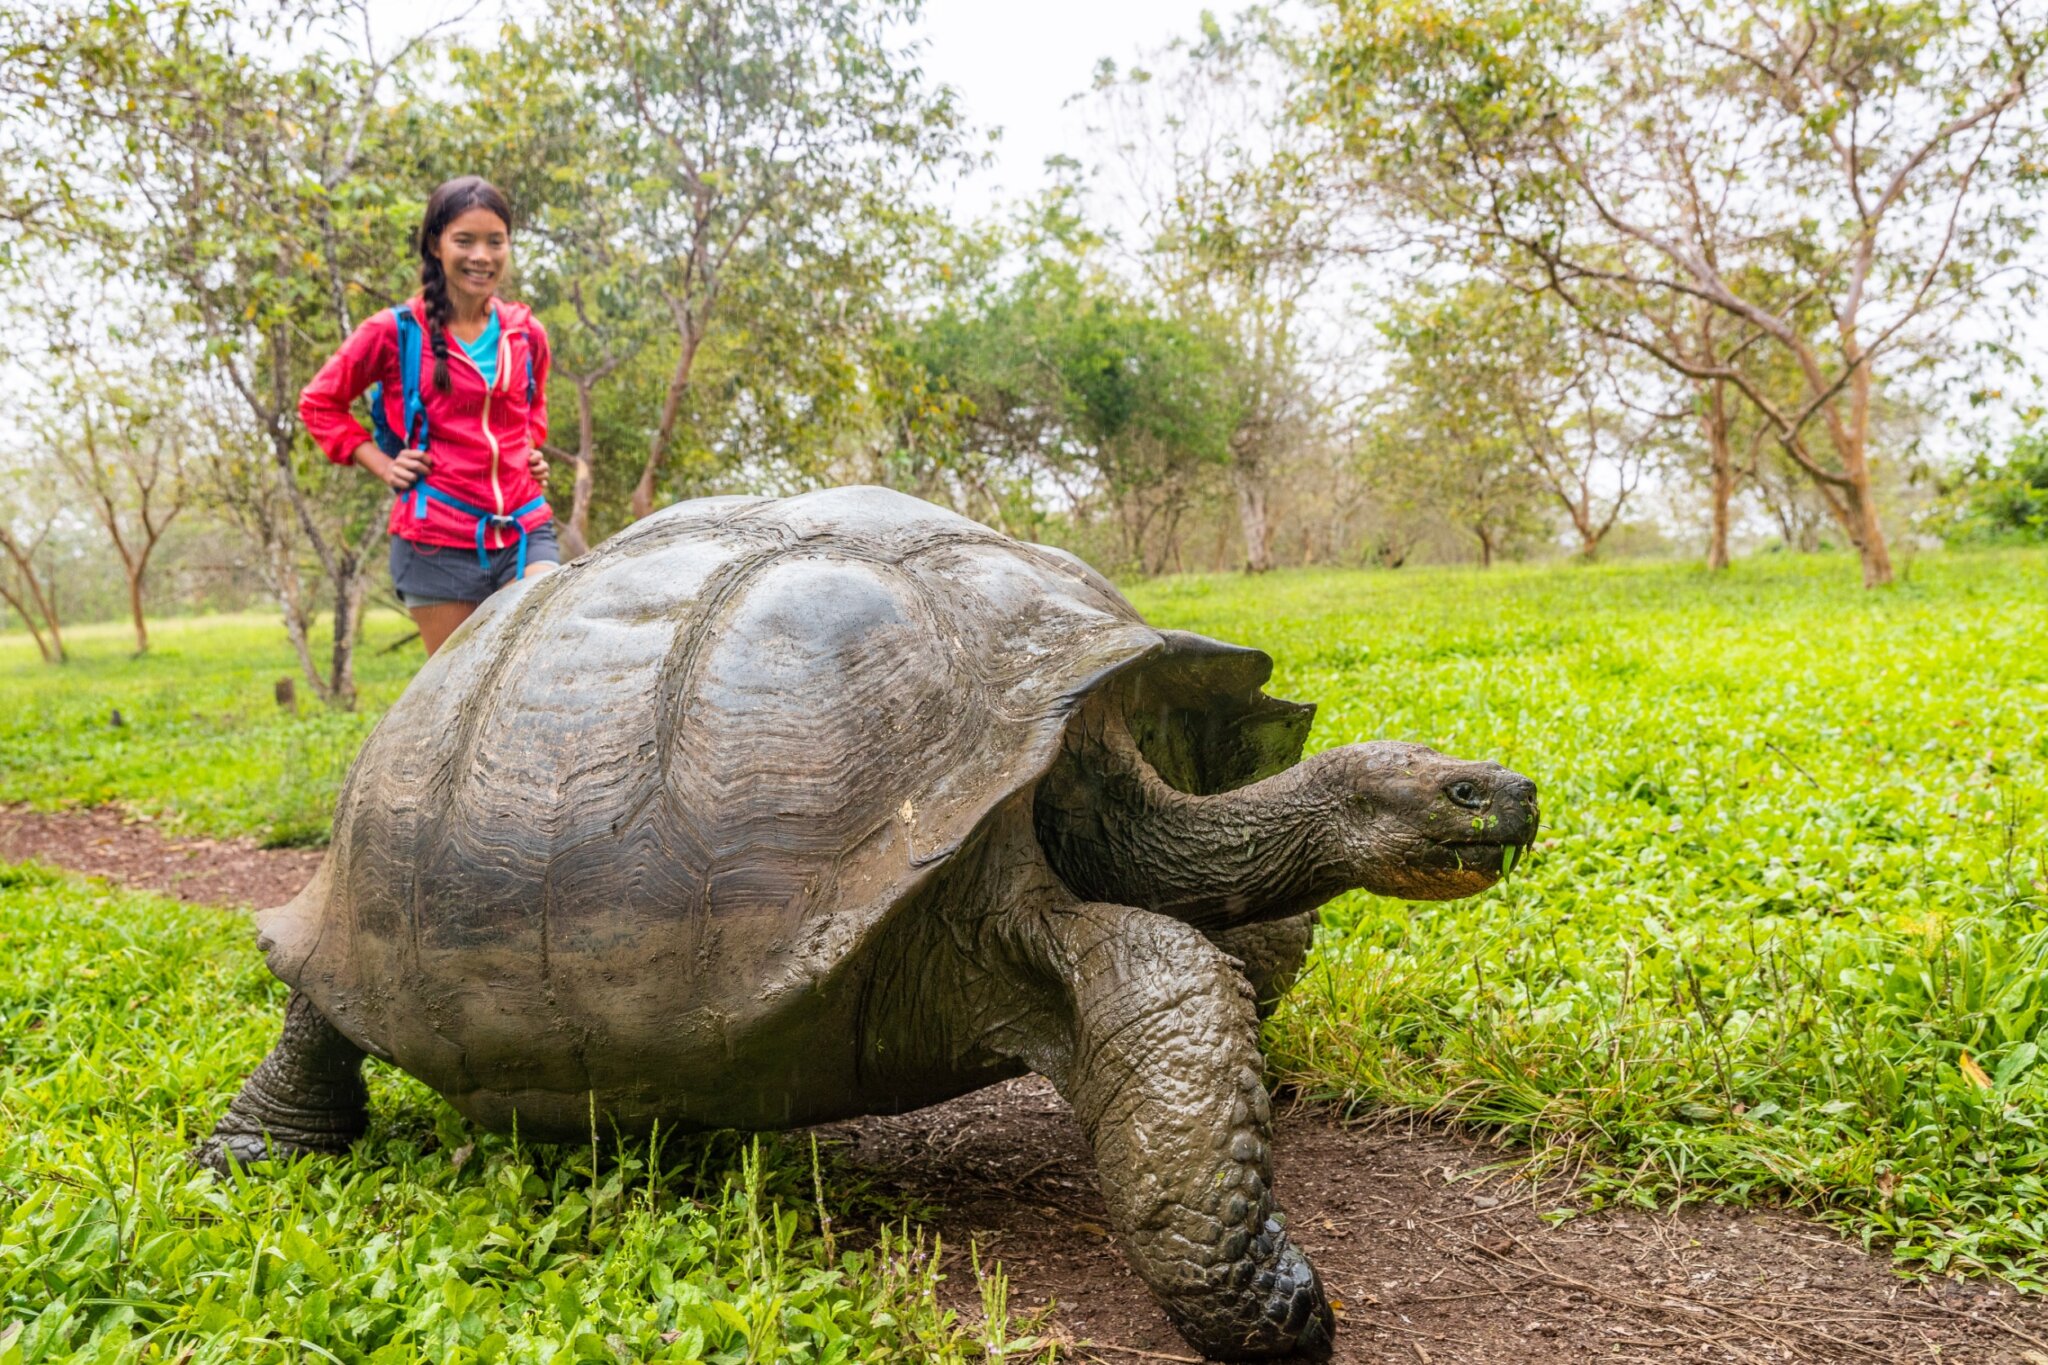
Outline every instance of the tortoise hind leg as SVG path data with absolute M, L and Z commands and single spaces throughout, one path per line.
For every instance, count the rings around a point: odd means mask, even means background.
M 1094 1149 L 1104 1196 L 1126 1255 L 1188 1342 L 1215 1358 L 1248 1359 L 1296 1355 L 1320 1359 L 1330 1355 L 1334 1321 L 1313 1268 L 1272 1218 L 1269 1103 L 1262 1085 L 1254 1002 L 1244 974 L 1200 932 L 1176 919 L 1129 907 L 1082 903 L 1044 913 L 1050 970 L 1065 984 L 1067 1018 L 1040 1036 L 1059 1040 L 1027 1061 L 1049 1076 L 1070 1102 Z
M 366 1088 L 359 1072 L 365 1053 L 336 1029 L 304 994 L 292 992 L 280 1041 L 248 1079 L 212 1132 L 192 1153 L 194 1161 L 216 1170 L 225 1170 L 230 1158 L 242 1165 L 271 1158 L 345 1152 L 367 1127 Z
M 1312 911 L 1275 920 L 1256 921 L 1209 932 L 1209 941 L 1242 963 L 1242 971 L 1252 987 L 1260 1020 L 1268 1018 L 1300 974 L 1313 941 L 1320 911 Z

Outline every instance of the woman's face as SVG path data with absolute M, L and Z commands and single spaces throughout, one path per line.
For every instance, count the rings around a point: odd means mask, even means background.
M 452 302 L 474 306 L 489 299 L 499 285 L 510 258 L 509 226 L 492 210 L 474 206 L 451 221 L 440 235 L 436 250 L 447 280 Z

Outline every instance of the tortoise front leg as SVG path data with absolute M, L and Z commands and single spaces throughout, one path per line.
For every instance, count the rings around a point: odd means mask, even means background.
M 1083 903 L 1043 913 L 1048 967 L 1064 989 L 1064 1018 L 1044 1031 L 1051 1044 L 1024 1059 L 1049 1076 L 1072 1106 L 1093 1147 L 1110 1218 L 1130 1260 L 1190 1344 L 1224 1360 L 1329 1355 L 1335 1325 L 1314 1270 L 1274 1220 L 1269 1145 L 1271 1110 L 1262 1082 L 1254 1000 L 1243 973 L 1200 932 L 1174 919 L 1130 907 Z
M 365 1053 L 336 1029 L 306 996 L 294 990 L 288 1002 L 284 1027 L 278 1044 L 251 1075 L 212 1132 L 191 1154 L 196 1163 L 224 1172 L 230 1158 L 242 1165 L 275 1157 L 343 1153 L 367 1128 L 366 1089 L 359 1072 Z

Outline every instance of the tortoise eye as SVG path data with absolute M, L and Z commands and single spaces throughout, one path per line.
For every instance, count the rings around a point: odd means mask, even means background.
M 1468 780 L 1460 780 L 1449 785 L 1446 789 L 1446 794 L 1454 803 L 1467 808 L 1479 808 L 1485 804 L 1485 798 L 1477 784 Z

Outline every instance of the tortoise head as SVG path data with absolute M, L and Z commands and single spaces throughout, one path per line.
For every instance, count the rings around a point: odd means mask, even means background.
M 1326 856 L 1344 869 L 1348 884 L 1379 894 L 1414 900 L 1452 899 L 1484 891 L 1513 867 L 1521 851 L 1533 842 L 1540 824 L 1536 784 L 1496 763 L 1460 761 L 1421 745 L 1382 741 L 1345 746 L 1311 758 L 1322 808 L 1332 816 L 1325 828 Z

